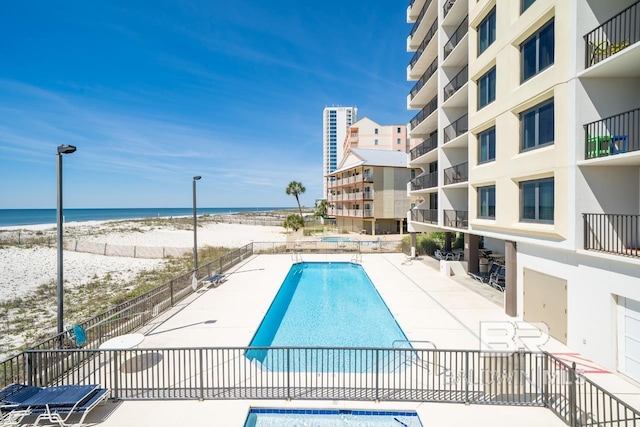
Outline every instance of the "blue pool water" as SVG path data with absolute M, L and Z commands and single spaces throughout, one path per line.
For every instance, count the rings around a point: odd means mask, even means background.
M 313 410 L 257 409 L 251 409 L 245 423 L 244 427 L 330 427 L 347 426 L 370 427 L 423 427 L 416 412 L 394 411 L 323 410 Z
M 299 263 L 292 266 L 250 344 L 251 347 L 380 347 L 387 348 L 392 347 L 395 341 L 406 341 L 406 337 L 365 272 L 360 265 L 346 262 L 336 263 Z M 267 351 L 251 351 L 246 356 L 264 363 L 268 363 L 269 356 Z
M 353 239 L 342 237 L 322 237 L 321 240 L 323 242 L 351 242 L 352 240 Z

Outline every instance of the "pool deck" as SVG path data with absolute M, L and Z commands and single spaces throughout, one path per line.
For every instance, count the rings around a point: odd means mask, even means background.
M 480 321 L 513 321 L 495 301 L 496 295 L 482 296 L 471 278 L 442 276 L 432 260 L 409 260 L 402 254 L 387 254 L 363 254 L 361 263 L 409 340 L 416 342 L 431 341 L 440 349 L 479 349 Z M 516 423 L 521 426 L 561 426 L 566 425 L 549 410 L 544 408 L 405 402 L 246 400 L 207 400 L 203 401 L 131 401 L 109 402 L 91 412 L 85 422 L 105 427 L 149 425 L 220 426 L 243 426 L 250 407 L 397 410 L 417 410 L 424 427 L 445 425 L 510 426 Z M 146 337 L 138 348 L 247 346 L 263 318 L 292 264 L 291 255 L 261 255 L 252 257 L 233 271 L 225 282 L 216 288 L 200 289 L 177 306 L 140 330 Z M 618 394 L 633 405 L 640 408 L 640 389 L 613 373 L 603 372 L 587 375 L 614 394 Z M 350 261 L 353 255 L 305 255 L 303 261 Z M 566 355 L 576 353 L 552 338 L 544 347 L 548 352 Z

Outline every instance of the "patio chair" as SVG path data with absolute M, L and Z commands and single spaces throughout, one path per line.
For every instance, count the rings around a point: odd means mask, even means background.
M 65 427 L 68 420 L 72 415 L 82 415 L 78 425 L 82 425 L 86 416 L 94 407 L 108 399 L 109 395 L 109 388 L 102 388 L 98 385 L 70 385 L 47 387 L 35 387 L 18 384 L 12 385 L 15 389 L 13 393 L 1 393 L 3 406 L 10 407 L 15 411 L 30 411 L 30 415 L 38 415 L 33 425 L 38 425 L 40 421 L 45 420 Z
M 491 275 L 495 273 L 497 273 L 501 266 L 500 265 L 496 263 L 492 263 L 491 266 L 487 272 L 479 272 L 475 273 L 471 272 L 468 274 L 473 278 L 480 281 L 482 283 L 488 283 Z
M 217 286 L 227 280 L 228 275 L 226 274 L 217 273 L 204 280 L 204 283 L 208 285 L 206 286 L 214 285 L 215 288 Z
M 504 292 L 506 285 L 505 267 L 501 266 L 500 267 L 497 273 L 491 273 L 488 283 L 490 286 L 502 292 Z
M 609 155 L 611 149 L 610 145 L 611 137 L 609 136 L 600 136 L 596 137 L 592 137 L 587 139 L 587 159 L 595 158 Z

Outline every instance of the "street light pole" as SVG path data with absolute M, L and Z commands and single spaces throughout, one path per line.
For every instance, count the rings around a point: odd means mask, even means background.
M 194 238 L 194 246 L 193 250 L 194 264 L 194 274 L 197 274 L 198 265 L 197 256 L 197 225 L 196 202 L 196 181 L 200 180 L 202 176 L 194 176 L 193 179 L 193 216 Z
M 76 151 L 76 147 L 69 145 L 61 145 L 57 147 L 57 331 L 60 336 L 60 344 L 62 344 L 62 334 L 64 330 L 63 301 L 63 212 L 62 193 L 63 188 L 62 183 L 62 154 L 70 154 Z

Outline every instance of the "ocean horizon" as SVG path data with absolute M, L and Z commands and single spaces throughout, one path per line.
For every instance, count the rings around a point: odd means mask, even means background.
M 193 216 L 193 208 L 85 208 L 79 209 L 65 208 L 63 213 L 64 223 L 73 222 L 118 220 L 182 216 Z M 49 224 L 56 225 L 56 209 L 0 209 L 0 227 L 20 226 Z M 259 212 L 294 209 L 290 207 L 235 207 L 205 208 L 197 208 L 197 215 L 230 214 L 244 212 Z

